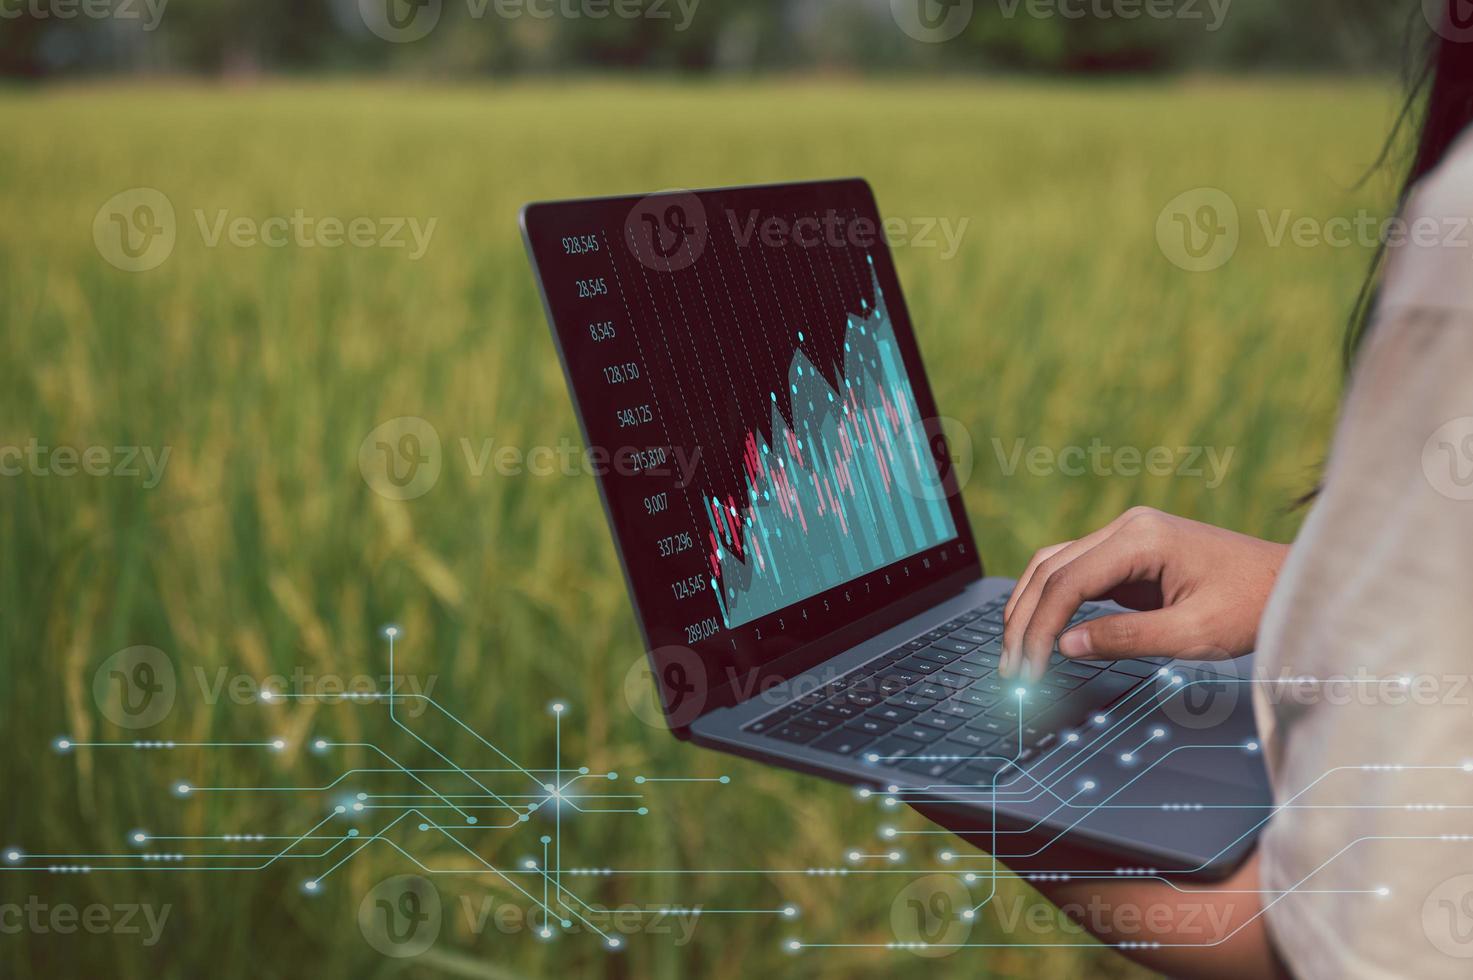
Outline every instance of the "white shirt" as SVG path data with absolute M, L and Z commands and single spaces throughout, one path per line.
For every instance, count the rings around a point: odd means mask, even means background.
M 1356 367 L 1326 469 L 1324 486 L 1280 575 L 1260 628 L 1254 703 L 1278 808 L 1260 842 L 1264 912 L 1276 947 L 1296 976 L 1314 978 L 1473 978 L 1473 557 L 1473 140 L 1466 135 L 1413 195 L 1406 212 L 1409 244 L 1393 248 L 1374 325 Z

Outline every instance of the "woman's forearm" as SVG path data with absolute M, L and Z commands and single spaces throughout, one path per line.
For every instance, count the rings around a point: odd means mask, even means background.
M 1033 883 L 1046 897 L 1090 933 L 1145 966 L 1181 980 L 1215 980 L 1221 978 L 1288 976 L 1270 941 L 1264 918 L 1265 897 L 1261 893 L 1257 853 L 1227 879 L 1217 883 L 1165 882 L 1157 880 L 1079 880 Z

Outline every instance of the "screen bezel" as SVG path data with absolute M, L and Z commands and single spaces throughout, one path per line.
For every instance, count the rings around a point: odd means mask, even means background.
M 652 634 L 614 517 L 606 475 L 596 478 L 599 496 L 635 613 L 663 711 L 670 728 L 681 736 L 693 721 L 716 709 L 732 705 L 817 666 L 836 655 L 924 611 L 983 577 L 984 568 L 958 486 L 946 498 L 957 531 L 956 537 L 868 574 L 875 576 L 910 564 L 940 560 L 945 553 L 945 568 L 877 608 L 842 625 L 804 636 L 798 645 L 742 670 L 728 665 L 706 689 L 694 712 L 687 710 L 676 718 L 658 673 L 661 667 Z M 883 221 L 871 186 L 861 178 L 840 179 L 670 191 L 648 195 L 632 194 L 529 203 L 520 210 L 520 227 L 585 446 L 592 446 L 583 404 L 534 245 L 533 227 L 542 215 L 555 210 L 624 207 L 631 208 L 648 199 L 669 195 L 731 195 L 745 193 L 801 193 L 810 208 L 863 203 L 866 217 L 883 229 Z M 918 342 L 887 240 L 881 234 L 871 249 L 897 336 L 907 350 L 907 373 L 923 418 L 939 418 Z M 851 583 L 845 583 L 802 601 L 808 602 L 836 596 Z

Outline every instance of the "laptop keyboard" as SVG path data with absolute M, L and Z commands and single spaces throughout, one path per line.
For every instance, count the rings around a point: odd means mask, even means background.
M 744 726 L 742 730 L 844 757 L 862 754 L 876 765 L 964 784 L 987 784 L 1012 762 L 1025 762 L 1054 744 L 1060 730 L 1083 721 L 1144 683 L 1170 658 L 1100 662 L 1071 660 L 1053 652 L 1045 675 L 1034 685 L 1005 680 L 997 672 L 1001 656 L 1003 599 L 997 599 L 961 615 L 812 692 Z M 1086 603 L 1070 621 L 1071 626 L 1106 613 L 1105 607 Z M 1015 692 L 1021 685 L 1027 691 L 1021 699 Z

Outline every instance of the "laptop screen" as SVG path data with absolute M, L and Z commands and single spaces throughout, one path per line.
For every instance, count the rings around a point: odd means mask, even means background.
M 666 703 L 736 682 L 864 616 L 978 564 L 950 466 L 951 455 L 931 397 L 871 191 L 864 181 L 849 180 L 530 205 L 523 214 L 524 229 L 615 538 Z

